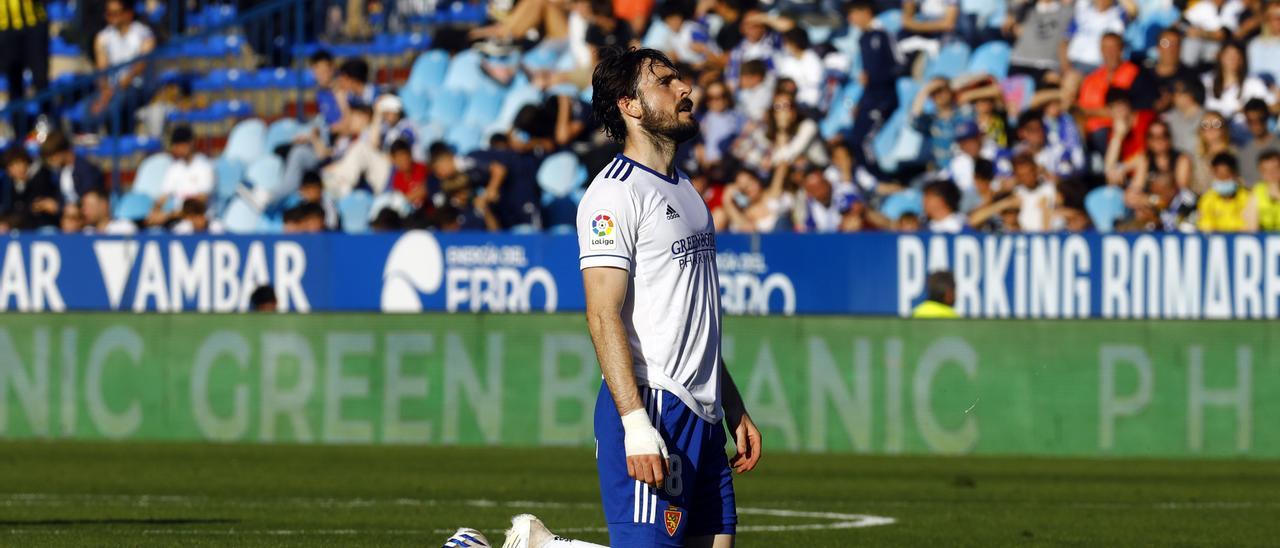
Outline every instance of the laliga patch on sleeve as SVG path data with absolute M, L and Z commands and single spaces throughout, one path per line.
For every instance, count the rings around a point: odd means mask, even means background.
M 617 250 L 617 242 L 618 228 L 616 224 L 616 215 L 607 210 L 596 210 L 590 217 L 589 250 Z

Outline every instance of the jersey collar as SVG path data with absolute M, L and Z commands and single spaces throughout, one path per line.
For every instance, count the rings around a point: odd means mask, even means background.
M 668 176 L 660 173 L 628 157 L 621 153 L 618 153 L 615 158 L 631 164 L 638 168 L 647 172 L 670 184 L 675 185 L 679 184 L 680 173 L 677 168 L 674 176 Z

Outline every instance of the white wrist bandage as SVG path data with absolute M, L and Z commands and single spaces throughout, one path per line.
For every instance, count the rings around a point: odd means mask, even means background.
M 620 417 L 625 433 L 624 440 L 625 452 L 627 456 L 660 454 L 664 460 L 669 456 L 665 442 L 658 431 L 652 424 L 646 412 L 642 409 L 637 409 Z

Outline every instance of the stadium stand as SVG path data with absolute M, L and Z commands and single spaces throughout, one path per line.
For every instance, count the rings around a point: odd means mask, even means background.
M 540 211 L 530 218 L 513 213 L 524 204 L 482 199 L 503 230 L 565 230 L 584 185 L 618 146 L 605 140 L 590 119 L 590 69 L 604 46 L 648 44 L 665 50 L 691 83 L 703 136 L 681 148 L 677 165 L 700 187 L 721 231 L 905 230 L 903 213 L 918 213 L 923 231 L 934 221 L 918 208 L 920 190 L 936 180 L 951 180 L 960 190 L 969 230 L 1011 232 L 1027 230 L 1186 231 L 1209 228 L 1194 205 L 1198 196 L 1250 193 L 1236 225 L 1257 231 L 1280 190 L 1256 165 L 1263 151 L 1280 148 L 1274 137 L 1277 89 L 1270 58 L 1280 37 L 1280 4 L 1234 0 L 1215 12 L 1205 0 L 1184 6 L 1163 0 L 963 0 L 957 3 L 828 2 L 813 10 L 798 2 L 658 2 L 643 28 L 614 17 L 615 1 L 556 5 L 529 21 L 505 3 L 300 1 L 163 3 L 111 1 L 97 8 L 75 1 L 36 2 L 49 35 L 49 63 L 26 63 L 4 79 L 3 146 L 26 148 L 40 171 L 39 146 L 54 131 L 70 134 L 77 153 L 106 168 L 114 213 L 144 229 L 165 230 L 175 219 L 138 214 L 144 197 L 158 198 L 166 138 L 174 126 L 189 125 L 214 166 L 215 183 L 204 199 L 216 227 L 238 231 L 281 230 L 302 176 L 314 170 L 341 214 L 330 215 L 326 230 L 364 231 L 386 208 L 406 228 L 439 228 L 434 212 L 449 201 L 437 162 L 426 162 L 426 199 L 407 201 L 390 181 L 400 176 L 388 157 L 394 141 L 406 141 L 415 162 L 428 161 L 433 144 L 442 143 L 456 155 L 456 170 L 479 197 L 490 182 L 490 162 L 506 164 L 505 186 Z M 1239 186 L 1216 179 L 1210 162 L 1223 151 L 1243 162 Z M 755 202 L 749 181 L 769 181 L 784 164 L 783 192 Z M 812 196 L 802 183 L 806 171 L 820 170 L 833 191 Z M 860 112 L 895 99 L 897 105 L 856 132 Z M 1029 228 L 1009 222 L 1025 210 L 1046 213 L 1049 223 Z M 991 185 L 974 186 L 974 167 L 982 159 L 996 167 Z M 750 223 L 730 223 L 725 200 L 744 202 Z M 1016 157 L 1030 156 L 1036 175 L 1022 183 L 1013 171 Z M 26 211 L 0 211 L 16 229 L 33 229 Z M 1245 105 L 1253 101 L 1256 121 L 1263 129 L 1251 132 Z M 372 108 L 387 95 L 396 97 L 394 112 Z M 896 99 L 876 83 L 896 80 Z M 777 105 L 797 101 L 795 114 L 781 114 Z M 1178 192 L 1161 192 L 1161 178 L 1171 178 Z M 728 100 L 707 97 L 710 88 L 728 91 Z M 1091 219 L 1087 228 L 1066 219 Z M 1176 146 L 1161 147 L 1165 132 Z M 1007 216 L 982 210 L 998 205 Z M 873 18 L 858 22 L 861 7 Z

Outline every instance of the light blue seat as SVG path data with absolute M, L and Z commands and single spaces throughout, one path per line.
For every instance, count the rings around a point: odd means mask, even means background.
M 454 90 L 441 90 L 434 94 L 428 108 L 428 120 L 433 123 L 440 124 L 446 127 L 456 126 L 461 123 L 467 102 L 467 96 L 462 92 Z
M 891 9 L 883 12 L 876 16 L 876 20 L 879 21 L 885 31 L 892 35 L 895 35 L 902 30 L 902 15 L 901 10 L 895 9 Z
M 426 92 L 407 86 L 399 90 L 399 95 L 402 101 L 405 117 L 414 122 L 423 122 L 429 119 L 430 96 Z
M 835 97 L 826 115 L 820 124 L 820 132 L 824 139 L 829 139 L 851 127 L 854 121 L 853 112 L 864 90 L 855 80 L 846 85 Z
M 463 125 L 448 127 L 445 132 L 445 142 L 452 146 L 457 154 L 464 155 L 481 148 L 484 135 L 484 130 L 478 126 Z
M 979 46 L 970 59 L 966 74 L 975 75 L 989 75 L 1001 80 L 1007 78 L 1011 54 L 1011 49 L 1007 43 L 996 41 L 992 41 Z
M 267 125 L 259 119 L 247 119 L 236 124 L 229 136 L 222 157 L 248 165 L 270 150 L 265 146 L 266 142 Z
M 260 232 L 263 222 L 263 215 L 239 197 L 233 197 L 223 213 L 222 219 L 225 229 L 229 232 L 239 234 L 246 234 Z
M 423 52 L 415 61 L 409 75 L 406 87 L 426 95 L 443 84 L 450 61 L 448 53 L 443 50 L 436 49 Z
M 563 151 L 551 155 L 544 159 L 540 166 L 536 175 L 536 179 L 545 197 L 563 198 L 568 196 L 585 182 L 586 174 L 577 156 L 573 152 Z
M 899 108 L 909 108 L 915 97 L 921 87 L 920 83 L 908 77 L 901 77 L 896 82 L 896 89 L 898 97 Z
M 922 201 L 922 196 L 919 191 L 912 189 L 909 189 L 887 196 L 881 206 L 881 212 L 888 218 L 893 221 L 897 221 L 903 214 L 912 213 L 918 216 L 922 213 L 923 208 Z
M 113 203 L 113 218 L 131 220 L 140 220 L 146 217 L 150 212 L 154 203 L 154 198 L 146 194 L 134 191 L 127 193 Z
M 475 50 L 469 49 L 456 54 L 450 62 L 444 76 L 442 87 L 448 90 L 460 91 L 466 93 L 473 93 L 483 90 L 490 90 L 497 87 L 495 82 L 485 74 L 481 66 L 483 55 Z
M 369 218 L 373 202 L 373 197 L 368 191 L 358 190 L 352 192 L 338 201 L 337 208 L 344 232 L 355 234 L 369 232 Z
M 284 169 L 283 163 L 274 153 L 259 158 L 247 166 L 244 175 L 244 180 L 250 184 L 254 190 L 264 190 L 272 197 L 279 198 L 291 193 L 296 189 L 284 189 L 283 173 Z
M 489 126 L 491 130 L 500 130 L 504 131 L 512 127 L 519 112 L 524 106 L 538 104 L 543 98 L 543 93 L 534 86 L 526 82 L 522 84 L 518 83 L 513 83 L 512 89 L 507 93 L 493 123 Z
M 144 194 L 154 200 L 160 197 L 163 192 L 164 177 L 172 161 L 172 157 L 166 153 L 159 153 L 148 157 L 139 165 L 132 188 L 132 192 Z
M 272 123 L 268 128 L 265 136 L 264 149 L 264 153 L 270 153 L 280 146 L 286 144 L 291 143 L 302 129 L 302 124 L 291 118 L 283 118 Z
M 490 124 L 494 119 L 495 114 L 499 112 L 504 102 L 505 94 L 487 89 L 468 96 L 466 109 L 462 117 L 462 123 L 477 127 L 484 127 Z
M 216 160 L 214 164 L 215 182 L 214 190 L 210 205 L 214 216 L 219 216 L 233 196 L 237 187 L 243 179 L 245 170 L 244 165 L 237 161 L 228 159 L 224 156 Z
M 1098 232 L 1111 232 L 1114 228 L 1115 222 L 1125 216 L 1126 210 L 1124 203 L 1124 192 L 1116 186 L 1106 185 L 1090 191 L 1085 198 L 1085 208 Z
M 930 61 L 923 76 L 926 81 L 935 77 L 941 77 L 952 79 L 960 75 L 968 64 L 970 49 L 967 44 L 956 42 L 943 47 L 935 58 Z

